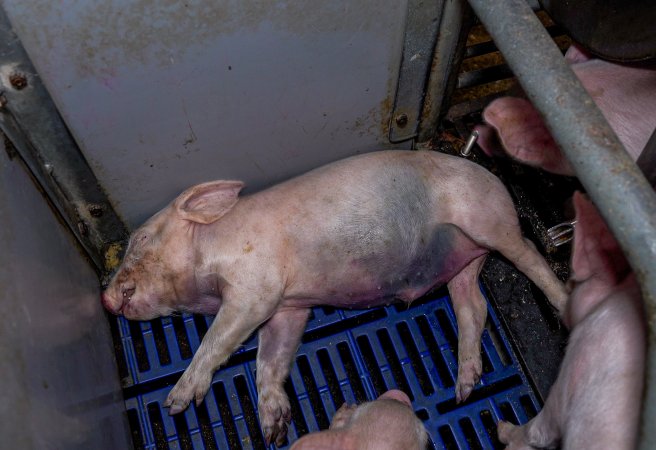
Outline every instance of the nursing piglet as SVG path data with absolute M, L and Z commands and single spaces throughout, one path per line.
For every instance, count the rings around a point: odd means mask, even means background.
M 656 126 L 656 69 L 622 65 L 598 59 L 590 59 L 575 46 L 571 46 L 565 57 L 570 63 L 572 69 L 592 98 L 633 159 L 637 160 Z M 538 111 L 525 98 L 503 97 L 493 101 L 485 109 L 482 116 L 487 125 L 480 125 L 475 128 L 479 133 L 478 145 L 489 155 L 505 153 L 522 162 L 557 174 L 574 175 L 573 169 L 560 150 L 544 123 Z
M 573 273 L 569 283 L 573 289 L 565 311 L 567 320 L 573 327 L 557 379 L 550 392 L 541 412 L 525 426 L 518 427 L 502 421 L 498 425 L 499 441 L 508 444 L 507 449 L 553 448 L 561 441 L 563 449 L 598 449 L 602 448 L 618 450 L 635 448 L 640 415 L 644 376 L 644 362 L 646 347 L 646 330 L 639 287 L 633 274 L 617 243 L 607 228 L 593 205 L 580 194 L 576 192 L 574 200 L 578 223 L 575 229 L 573 254 L 571 265 Z
M 328 430 L 312 433 L 303 437 L 294 444 L 289 450 L 425 450 L 428 438 L 424 425 L 414 414 L 410 400 L 404 392 L 397 390 L 389 390 L 376 400 L 358 405 L 350 405 L 344 404 L 335 414 Z
M 486 317 L 486 304 L 478 286 L 478 275 L 489 250 L 497 250 L 524 272 L 560 311 L 567 297 L 564 287 L 532 244 L 523 238 L 511 198 L 499 180 L 482 167 L 461 158 L 428 151 L 382 151 L 341 160 L 252 195 L 237 197 L 244 184 L 238 181 L 218 181 L 201 184 L 187 190 L 133 233 L 122 263 L 102 297 L 106 309 L 134 320 L 147 320 L 177 311 L 217 315 L 195 355 L 165 403 L 172 415 L 183 411 L 193 399 L 200 404 L 210 386 L 213 373 L 260 326 L 256 379 L 260 420 L 267 442 L 284 442 L 291 408 L 283 386 L 313 306 L 326 305 L 344 308 L 364 308 L 388 304 L 396 300 L 410 303 L 434 287 L 447 283 L 457 319 L 459 336 L 456 399 L 465 400 L 482 374 L 480 340 Z

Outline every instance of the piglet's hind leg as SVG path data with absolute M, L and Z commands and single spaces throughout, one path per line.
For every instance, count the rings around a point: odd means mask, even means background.
M 483 255 L 474 259 L 447 284 L 452 301 L 458 325 L 458 373 L 456 385 L 456 401 L 461 402 L 467 399 L 472 391 L 474 386 L 480 379 L 482 372 L 482 366 L 480 342 L 486 318 L 487 309 L 486 302 L 480 290 L 478 283 L 478 276 L 487 255 Z
M 257 372 L 258 407 L 261 424 L 267 445 L 274 441 L 279 447 L 284 443 L 287 433 L 287 425 L 291 420 L 291 412 L 289 400 L 282 386 L 289 373 L 292 362 L 300 343 L 310 312 L 310 308 L 293 309 L 277 311 L 264 325 L 259 332 L 259 341 L 256 366 Z

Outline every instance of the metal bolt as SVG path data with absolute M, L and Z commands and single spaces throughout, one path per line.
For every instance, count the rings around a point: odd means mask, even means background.
M 403 113 L 401 113 L 395 117 L 395 121 L 398 126 L 402 128 L 406 126 L 408 123 L 408 118 L 407 114 Z
M 20 73 L 14 73 L 9 76 L 9 78 L 10 84 L 17 90 L 21 90 L 27 87 L 28 81 L 27 83 L 27 78 L 24 74 Z
M 99 204 L 91 204 L 88 206 L 88 210 L 91 216 L 97 218 L 102 216 L 104 211 L 103 205 Z
M 54 169 L 52 164 L 48 163 L 45 163 L 44 166 L 48 174 L 52 174 Z
M 466 157 L 471 153 L 471 151 L 479 136 L 479 132 L 474 130 L 470 135 L 464 146 L 461 150 L 460 152 L 461 156 Z

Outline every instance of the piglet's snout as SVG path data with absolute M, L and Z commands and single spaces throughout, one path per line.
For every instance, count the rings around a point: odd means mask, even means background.
M 105 291 L 101 295 L 101 300 L 103 305 L 107 310 L 116 315 L 120 314 L 123 308 L 125 302 L 123 298 L 115 299 Z
M 383 399 L 390 399 L 398 401 L 406 405 L 412 409 L 412 404 L 409 398 L 403 391 L 397 390 L 389 390 L 383 394 L 378 398 Z

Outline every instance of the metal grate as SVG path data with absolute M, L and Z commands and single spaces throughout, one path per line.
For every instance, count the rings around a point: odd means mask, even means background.
M 411 398 L 417 414 L 424 421 L 436 448 L 498 448 L 495 425 L 501 418 L 523 424 L 534 415 L 539 405 L 492 309 L 483 336 L 484 376 L 468 401 L 461 405 L 455 404 L 454 383 L 457 373 L 457 324 L 448 298 L 443 290 L 408 307 L 402 305 L 359 311 L 327 310 L 317 308 L 296 357 L 286 388 L 291 401 L 293 416 L 288 436 L 292 443 L 302 434 L 327 428 L 333 415 L 343 402 L 356 403 L 373 399 L 388 389 L 397 388 L 404 390 Z M 172 417 L 161 407 L 173 384 L 187 365 L 207 324 L 207 318 L 186 316 L 134 325 L 120 318 L 120 330 L 131 377 L 136 383 L 125 388 L 127 408 L 135 447 L 147 449 L 254 449 L 266 448 L 257 418 L 255 378 L 255 358 L 256 338 L 252 338 L 214 377 L 211 390 L 201 407 L 191 407 L 184 414 Z M 131 335 L 138 328 L 141 338 Z

